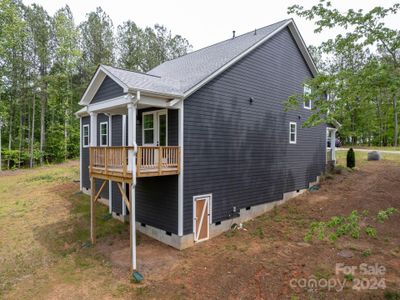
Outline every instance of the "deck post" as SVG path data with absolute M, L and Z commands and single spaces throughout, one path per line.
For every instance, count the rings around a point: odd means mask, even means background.
M 91 184 L 91 189 L 90 210 L 91 214 L 90 215 L 90 235 L 92 244 L 95 244 L 96 240 L 95 225 L 95 206 L 96 188 L 96 184 L 95 179 L 96 178 L 92 177 L 90 178 Z M 97 146 L 97 113 L 93 112 L 90 112 L 90 146 L 93 147 Z M 91 152 L 91 157 L 93 153 Z
M 128 111 L 128 146 L 132 147 L 133 145 L 134 149 L 128 152 L 128 158 L 130 167 L 129 169 L 132 173 L 132 182 L 130 185 L 130 191 L 129 195 L 130 201 L 130 236 L 131 264 L 130 262 L 132 272 L 136 270 L 137 267 L 136 262 L 136 216 L 135 218 L 136 210 L 135 203 L 136 169 L 136 155 L 137 151 L 136 134 L 137 105 L 137 103 L 140 99 L 140 92 L 137 92 L 136 101 L 127 105 Z

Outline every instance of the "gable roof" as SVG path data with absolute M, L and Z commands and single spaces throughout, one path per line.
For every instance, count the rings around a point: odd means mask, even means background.
M 262 44 L 284 28 L 288 27 L 302 54 L 313 75 L 316 75 L 317 71 L 316 67 L 294 22 L 293 19 L 287 19 L 252 31 L 187 54 L 178 58 L 163 63 L 146 73 L 135 72 L 103 65 L 99 66 L 99 70 L 113 79 L 124 88 L 124 92 L 131 90 L 139 91 L 151 94 L 160 95 L 176 98 L 185 98 L 232 65 Z M 80 104 L 88 104 L 90 101 L 85 92 Z M 88 88 L 90 87 L 97 74 L 97 71 Z M 99 88 L 95 85 L 96 90 Z

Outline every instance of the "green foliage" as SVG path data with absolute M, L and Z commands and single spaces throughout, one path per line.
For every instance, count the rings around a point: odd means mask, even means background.
M 369 236 L 373 238 L 376 238 L 377 234 L 377 232 L 375 228 L 371 226 L 367 226 L 365 229 L 365 233 Z
M 380 223 L 384 223 L 390 216 L 396 212 L 397 212 L 397 209 L 395 208 L 388 208 L 384 210 L 380 210 L 377 215 L 377 219 Z
M 362 254 L 363 257 L 369 257 L 371 254 L 371 250 L 369 249 L 367 249 L 363 251 Z
M 118 28 L 118 33 L 115 38 L 113 23 L 109 16 L 99 6 L 95 11 L 88 13 L 85 20 L 79 25 L 75 24 L 71 10 L 67 5 L 57 10 L 53 16 L 49 15 L 44 8 L 37 4 L 25 5 L 20 1 L 0 0 L 0 118 L 4 124 L 2 129 L 3 165 L 12 169 L 46 162 L 57 162 L 79 156 L 79 121 L 73 113 L 81 108 L 78 103 L 91 78 L 99 64 L 117 65 L 134 70 L 146 71 L 166 60 L 185 54 L 191 47 L 186 39 L 178 35 L 172 35 L 168 29 L 160 25 L 143 29 L 136 26 L 134 22 L 128 21 Z
M 346 162 L 347 167 L 351 169 L 353 169 L 355 166 L 355 154 L 353 148 L 350 148 L 347 153 Z
M 340 216 L 336 216 L 332 217 L 329 221 L 325 222 L 315 222 L 311 223 L 310 227 L 304 238 L 305 241 L 307 242 L 311 241 L 314 236 L 319 240 L 323 240 L 327 239 L 331 241 L 335 241 L 342 236 L 349 235 L 358 240 L 360 233 L 360 224 L 359 226 L 360 215 L 357 211 L 353 211 L 350 215 L 346 217 Z
M 308 95 L 296 95 L 288 98 L 288 107 L 298 107 L 306 97 L 313 100 L 313 113 L 303 125 L 312 126 L 325 122 L 329 123 L 334 119 L 342 124 L 339 135 L 343 142 L 355 144 L 362 143 L 370 145 L 397 145 L 399 133 L 398 126 L 398 115 L 400 79 L 400 58 L 398 49 L 400 48 L 399 30 L 387 27 L 385 21 L 386 17 L 397 14 L 400 8 L 400 2 L 386 8 L 378 6 L 368 11 L 350 9 L 344 13 L 333 7 L 329 0 L 320 0 L 317 4 L 307 9 L 300 5 L 294 5 L 288 8 L 288 13 L 314 21 L 315 27 L 315 32 L 321 33 L 325 30 L 335 29 L 341 31 L 335 38 L 326 40 L 320 46 L 308 48 L 313 57 L 320 72 L 316 77 L 306 82 L 312 92 Z

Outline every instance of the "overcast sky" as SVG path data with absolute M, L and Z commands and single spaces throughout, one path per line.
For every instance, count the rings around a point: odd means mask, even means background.
M 232 30 L 235 30 L 237 35 L 247 32 L 290 17 L 294 18 L 307 45 L 317 45 L 328 37 L 332 36 L 338 32 L 325 33 L 319 36 L 313 33 L 314 26 L 312 22 L 292 16 L 287 15 L 287 7 L 300 2 L 306 9 L 319 2 L 316 0 L 269 0 L 196 0 L 111 0 L 23 0 L 25 4 L 37 3 L 41 5 L 52 15 L 60 8 L 68 4 L 72 11 L 77 24 L 83 21 L 87 13 L 99 6 L 110 16 L 113 21 L 115 28 L 128 19 L 132 20 L 141 27 L 151 26 L 157 23 L 164 25 L 175 34 L 179 34 L 188 39 L 195 50 L 226 39 L 232 37 Z M 357 9 L 361 8 L 367 10 L 379 5 L 386 7 L 400 1 L 384 0 L 332 0 L 333 5 L 341 10 L 346 10 L 350 8 Z M 389 18 L 387 24 L 393 28 L 400 28 L 400 16 Z

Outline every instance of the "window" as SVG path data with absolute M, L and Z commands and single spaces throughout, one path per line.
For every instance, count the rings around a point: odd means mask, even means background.
M 144 145 L 149 144 L 154 144 L 154 135 L 155 137 L 154 130 L 154 114 L 152 113 L 143 113 L 143 143 Z
M 83 125 L 82 130 L 82 135 L 83 147 L 88 147 L 89 145 L 89 125 Z
M 108 146 L 108 124 L 107 122 L 104 122 L 100 123 L 100 146 Z
M 311 99 L 304 99 L 303 106 L 306 109 L 311 109 L 311 104 L 312 106 Z M 309 96 L 311 93 L 311 88 L 309 86 L 305 85 L 304 86 L 304 96 L 305 98 Z
M 295 122 L 290 122 L 289 129 L 289 143 L 292 144 L 296 144 L 297 140 L 297 123 Z

